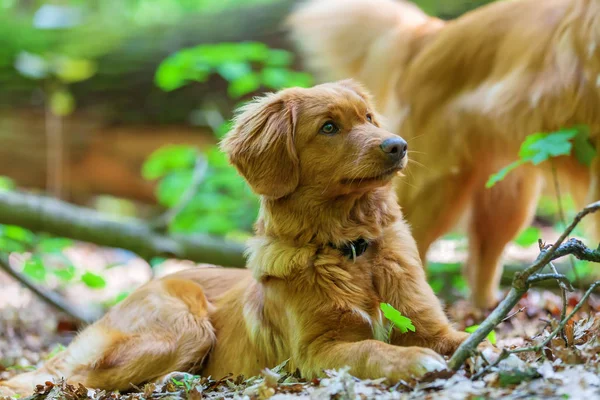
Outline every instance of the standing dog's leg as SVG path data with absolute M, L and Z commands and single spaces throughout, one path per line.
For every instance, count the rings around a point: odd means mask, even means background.
M 467 276 L 472 293 L 472 298 L 474 305 L 480 308 L 489 308 L 494 306 L 497 300 L 496 295 L 502 271 L 501 257 L 505 247 L 510 241 L 516 237 L 520 230 L 527 226 L 532 220 L 541 190 L 542 179 L 540 171 L 534 167 L 522 166 L 508 174 L 505 179 L 489 189 L 482 186 L 474 195 L 469 235 L 469 256 L 466 266 Z
M 597 154 L 594 159 L 590 168 L 590 174 L 589 195 L 584 202 L 589 203 L 597 201 L 600 201 L 600 139 L 596 147 Z M 588 221 L 586 225 L 590 227 L 593 237 L 597 243 L 600 239 L 600 212 L 596 212 L 593 216 L 587 217 L 592 221 Z
M 472 192 L 474 179 L 469 171 L 462 171 L 455 174 L 448 174 L 424 185 L 418 181 L 414 183 L 417 188 L 404 187 L 413 184 L 400 182 L 398 193 L 401 206 L 406 212 L 405 216 L 411 227 L 412 234 L 416 241 L 421 259 L 425 265 L 426 253 L 433 242 L 453 227 L 467 206 L 469 198 Z M 403 200 L 403 191 L 408 192 L 418 190 L 418 195 L 412 199 Z
M 36 385 L 64 377 L 70 383 L 81 383 L 87 387 L 111 390 L 123 390 L 160 377 L 172 371 L 190 369 L 200 365 L 214 343 L 215 337 L 209 318 L 209 305 L 200 286 L 194 282 L 168 277 L 153 281 L 132 293 L 125 301 L 111 309 L 103 318 L 86 329 L 61 353 L 50 360 L 38 370 L 17 376 L 0 384 L 0 392 L 11 390 L 20 394 L 30 394 Z

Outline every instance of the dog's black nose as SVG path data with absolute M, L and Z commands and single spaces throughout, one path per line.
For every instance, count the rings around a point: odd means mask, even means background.
M 395 138 L 390 138 L 383 141 L 380 146 L 382 150 L 386 153 L 392 158 L 399 160 L 405 156 L 407 152 L 407 146 L 408 146 L 406 141 L 399 137 L 393 137 Z

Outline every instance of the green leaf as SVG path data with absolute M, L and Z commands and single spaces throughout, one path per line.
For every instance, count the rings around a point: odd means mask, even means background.
M 60 252 L 69 247 L 73 245 L 73 241 L 71 239 L 63 238 L 43 238 L 38 244 L 38 248 L 40 252 L 47 253 L 53 253 Z
M 468 285 L 467 281 L 463 275 L 457 275 L 452 278 L 452 282 L 451 283 L 453 288 L 459 292 L 462 293 L 467 294 L 468 292 Z
M 106 283 L 105 279 L 101 276 L 96 274 L 89 271 L 86 271 L 81 277 L 81 281 L 87 286 L 90 288 L 96 289 L 100 289 L 106 287 Z
M 218 127 L 214 133 L 217 138 L 221 139 L 232 129 L 233 125 L 233 121 L 230 120 L 223 123 Z
M 184 49 L 170 56 L 161 63 L 158 68 L 155 75 L 155 84 L 164 91 L 171 91 L 179 88 L 185 85 L 190 81 L 203 82 L 207 80 L 211 72 L 211 67 L 204 62 L 197 55 L 195 49 Z
M 153 152 L 144 163 L 142 167 L 142 174 L 145 179 L 152 180 L 162 177 L 174 171 L 183 170 L 189 170 L 194 166 L 199 153 L 195 147 L 184 145 L 167 145 Z
M 271 49 L 268 53 L 267 59 L 265 61 L 265 65 L 271 67 L 284 67 L 288 66 L 292 63 L 293 59 L 293 54 L 287 50 L 275 49 Z
M 516 168 L 525 163 L 523 160 L 518 160 L 501 169 L 501 170 L 496 173 L 491 175 L 485 185 L 486 188 L 491 188 L 497 183 L 503 180 L 509 172 Z
M 254 62 L 263 62 L 267 59 L 270 54 L 269 48 L 266 44 L 259 42 L 243 42 L 231 44 L 236 47 L 234 49 L 240 57 L 246 60 Z
M 216 147 L 213 147 L 205 153 L 208 164 L 212 167 L 217 168 L 225 168 L 230 169 L 235 173 L 235 169 L 230 165 L 226 154 Z
M 0 176 L 0 191 L 9 191 L 14 189 L 15 188 L 15 184 L 13 180 L 8 177 L 4 176 Z
M 292 71 L 285 68 L 270 67 L 268 68 L 264 68 L 261 75 L 263 85 L 271 89 L 278 90 L 290 87 L 310 87 L 313 83 L 313 78 L 309 73 Z
M 65 116 L 70 115 L 73 111 L 75 107 L 75 99 L 69 91 L 65 90 L 59 90 L 52 93 L 50 97 L 49 105 L 50 109 L 54 115 L 59 116 Z
M 62 57 L 57 60 L 54 67 L 56 76 L 62 81 L 66 83 L 73 83 L 86 80 L 92 77 L 96 72 L 96 66 L 94 62 L 83 59 L 73 59 L 65 57 Z
M 525 140 L 521 145 L 519 152 L 519 160 L 512 163 L 491 176 L 486 183 L 486 187 L 489 188 L 505 178 L 508 173 L 517 167 L 527 162 L 537 165 L 554 157 L 570 155 L 573 148 L 572 140 L 579 144 L 577 152 L 579 153 L 578 159 L 590 163 L 595 153 L 591 147 L 585 135 L 585 130 L 581 127 L 574 127 L 549 133 L 537 133 L 527 136 Z
M 149 263 L 152 268 L 154 268 L 160 265 L 166 261 L 167 261 L 167 258 L 159 257 L 154 257 L 150 259 Z
M 120 292 L 113 300 L 113 305 L 121 302 L 127 298 L 131 292 L 127 291 L 122 291 L 124 292 Z
M 409 318 L 402 315 L 401 313 L 388 303 L 380 303 L 380 307 L 383 312 L 385 317 L 389 320 L 399 329 L 401 333 L 405 333 L 409 331 L 415 332 L 415 327 L 412 322 Z
M 0 236 L 0 248 L 4 253 L 18 252 L 22 253 L 28 251 L 29 249 L 20 242 L 6 237 Z
M 156 195 L 160 204 L 166 207 L 172 207 L 177 204 L 182 195 L 184 194 L 192 182 L 193 174 L 193 170 L 187 170 L 185 171 L 176 171 L 171 173 L 162 179 L 156 188 Z
M 538 239 L 542 236 L 540 231 L 537 227 L 530 226 L 520 233 L 518 237 L 513 241 L 519 246 L 525 248 L 529 247 L 534 244 L 538 242 Z
M 76 273 L 76 268 L 72 265 L 66 265 L 65 267 L 61 268 L 57 268 L 52 270 L 52 273 L 63 282 L 68 282 L 72 281 L 75 277 Z
M 494 330 L 493 330 L 487 335 L 487 339 L 491 342 L 490 343 L 495 345 L 497 340 L 496 339 L 496 334 Z M 479 325 L 472 325 L 474 326 L 467 327 L 465 330 L 465 332 L 470 333 L 472 333 L 476 331 L 479 327 Z
M 440 278 L 436 278 L 428 281 L 429 284 L 436 295 L 441 293 L 444 288 L 445 284 L 444 280 Z
M 462 265 L 461 263 L 451 263 L 431 262 L 427 262 L 427 272 L 433 275 L 438 275 L 443 273 L 452 274 L 461 271 Z
M 589 130 L 587 126 L 579 129 L 578 133 L 575 137 L 573 141 L 573 148 L 574 154 L 577 160 L 582 164 L 589 167 L 596 155 L 596 149 L 592 144 L 589 138 Z
M 106 307 L 112 307 L 117 304 L 121 302 L 127 298 L 131 292 L 127 291 L 122 291 L 124 292 L 121 292 L 117 295 L 115 297 L 103 302 L 103 306 Z
M 32 232 L 24 228 L 14 225 L 0 225 L 0 235 L 7 238 L 29 245 L 33 245 L 36 240 L 36 235 Z
M 46 277 L 46 269 L 40 257 L 34 256 L 26 261 L 23 269 L 23 273 L 32 279 L 36 281 L 41 282 L 45 281 Z
M 261 83 L 259 75 L 255 72 L 251 72 L 236 79 L 230 82 L 227 90 L 229 95 L 233 98 L 239 98 L 243 96 L 253 92 L 259 89 Z
M 249 63 L 245 62 L 227 62 L 217 67 L 217 72 L 226 80 L 230 82 L 235 80 L 240 79 L 247 75 L 252 73 L 252 69 Z
M 539 133 L 529 136 L 521 146 L 519 154 L 521 159 L 530 161 L 535 165 L 554 157 L 570 154 L 573 146 L 570 140 L 574 138 L 578 133 L 578 129 L 574 128 L 561 130 L 547 134 L 543 133 Z

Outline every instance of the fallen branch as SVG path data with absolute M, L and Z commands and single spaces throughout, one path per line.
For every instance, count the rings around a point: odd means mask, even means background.
M 445 282 L 452 282 L 454 278 L 463 277 L 462 264 L 458 263 L 450 268 L 437 269 L 428 267 L 427 273 L 429 279 L 433 281 L 441 279 Z M 526 269 L 530 265 L 520 264 L 506 264 L 503 268 L 500 285 L 503 287 L 511 287 L 515 274 L 520 273 Z M 596 280 L 600 278 L 600 275 L 594 272 L 590 274 L 579 274 L 579 280 L 580 286 L 586 288 L 593 284 Z M 554 264 L 558 274 L 564 275 L 572 273 L 568 262 L 561 262 L 564 260 L 556 260 Z M 556 281 L 550 280 L 536 282 L 536 287 L 554 291 L 562 289 L 556 286 Z M 449 285 L 444 287 L 442 293 L 453 289 Z M 600 287 L 596 287 L 595 293 L 600 293 Z
M 0 253 L 0 268 L 9 275 L 29 289 L 45 302 L 60 311 L 63 312 L 75 320 L 81 323 L 86 324 L 92 323 L 99 316 L 94 314 L 83 312 L 72 306 L 56 293 L 47 290 L 34 284 L 31 280 L 13 269 L 10 264 L 8 257 L 4 254 Z
M 245 261 L 242 244 L 226 241 L 205 235 L 171 235 L 159 233 L 152 229 L 151 225 L 140 219 L 115 220 L 99 212 L 86 208 L 76 206 L 54 199 L 36 195 L 5 191 L 0 193 L 0 223 L 16 225 L 33 231 L 44 232 L 59 236 L 97 244 L 103 246 L 120 248 L 129 250 L 148 260 L 154 257 L 174 257 L 201 263 L 208 263 L 231 267 L 244 267 Z
M 458 370 L 469 357 L 475 353 L 477 347 L 487 336 L 510 312 L 529 289 L 532 283 L 549 279 L 557 279 L 560 274 L 537 274 L 552 261 L 563 256 L 570 254 L 581 260 L 600 262 L 600 249 L 594 250 L 589 249 L 580 241 L 576 239 L 571 239 L 563 243 L 580 221 L 587 215 L 600 209 L 600 202 L 596 202 L 589 205 L 579 212 L 571 223 L 552 246 L 540 245 L 541 251 L 535 262 L 523 271 L 515 275 L 511 289 L 508 294 L 472 335 L 459 346 L 449 361 L 448 365 L 451 370 Z M 598 285 L 594 283 L 586 293 L 587 297 Z
M 570 314 L 561 319 L 561 320 L 557 327 L 540 343 L 534 346 L 527 347 L 510 350 L 503 349 L 501 353 L 494 363 L 490 363 L 475 375 L 474 374 L 473 379 L 477 379 L 496 366 L 500 364 L 500 362 L 507 358 L 512 354 L 516 354 L 526 352 L 537 352 L 544 349 L 550 341 L 563 331 L 566 324 L 570 321 L 586 302 L 589 297 L 597 287 L 600 287 L 600 281 L 597 281 L 591 285 L 571 312 Z

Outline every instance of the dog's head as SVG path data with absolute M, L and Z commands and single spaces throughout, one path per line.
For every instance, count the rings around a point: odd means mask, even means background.
M 388 184 L 396 173 L 407 164 L 407 144 L 403 139 L 381 128 L 367 92 L 358 84 L 350 80 L 320 85 L 308 89 L 291 88 L 257 99 L 241 108 L 235 119 L 234 127 L 222 142 L 221 147 L 229 156 L 230 160 L 256 193 L 274 199 L 287 196 L 301 187 L 314 189 L 324 196 L 331 197 L 360 192 L 365 192 Z

